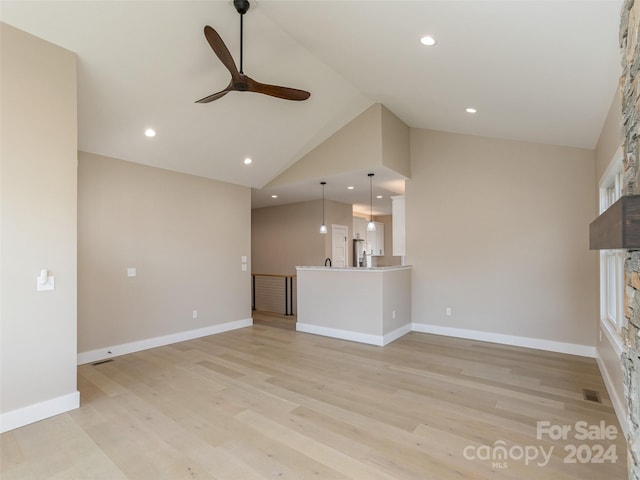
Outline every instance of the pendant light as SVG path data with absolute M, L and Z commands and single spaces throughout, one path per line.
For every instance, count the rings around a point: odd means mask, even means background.
M 324 182 L 320 182 L 322 186 L 322 223 L 319 230 L 321 234 L 326 234 L 327 232 L 327 228 L 325 224 L 325 204 L 324 193 L 326 182 L 322 181 Z
M 370 181 L 370 220 L 368 224 L 367 225 L 367 231 L 376 231 L 376 227 L 374 221 L 373 223 L 372 208 L 372 178 L 374 175 L 374 173 L 370 173 L 368 174 Z

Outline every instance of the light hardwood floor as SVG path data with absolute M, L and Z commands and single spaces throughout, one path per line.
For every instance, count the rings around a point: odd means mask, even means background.
M 254 325 L 263 325 L 290 330 L 296 330 L 296 317 L 291 315 L 284 315 L 271 312 L 253 311 L 253 321 Z
M 78 379 L 82 408 L 1 435 L 1 480 L 74 479 L 298 479 L 500 479 L 609 480 L 626 478 L 626 446 L 596 365 L 591 359 L 417 333 L 411 333 L 385 347 L 375 347 L 274 328 L 260 321 L 252 327 L 115 358 L 112 362 L 78 367 Z M 582 441 L 575 438 L 575 423 L 582 421 L 590 425 L 616 426 L 617 440 Z M 572 426 L 566 440 L 537 439 L 536 422 Z M 579 463 L 599 452 L 595 444 L 617 452 L 617 462 Z M 552 452 L 548 465 L 538 467 L 541 457 L 527 463 L 519 453 L 539 451 Z M 483 458 L 498 446 L 507 446 L 508 456 L 504 463 Z M 582 388 L 600 391 L 604 404 L 583 400 Z M 579 453 L 576 463 L 564 463 L 573 445 Z

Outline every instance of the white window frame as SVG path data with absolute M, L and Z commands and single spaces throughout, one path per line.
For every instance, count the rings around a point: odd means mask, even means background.
M 625 282 L 624 275 L 624 262 L 627 255 L 626 250 L 614 249 L 614 250 L 600 250 L 600 316 L 601 324 L 616 349 L 622 352 L 622 330 L 626 325 L 626 319 L 624 309 Z M 622 196 L 622 152 L 621 147 L 616 153 L 607 169 L 599 182 L 599 213 L 601 214 L 610 206 Z

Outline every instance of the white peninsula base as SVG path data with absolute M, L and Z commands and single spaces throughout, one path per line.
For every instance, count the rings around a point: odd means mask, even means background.
M 316 334 L 375 345 L 383 346 L 411 331 L 411 266 L 399 266 L 397 267 L 351 268 L 311 267 L 297 267 L 297 331 Z

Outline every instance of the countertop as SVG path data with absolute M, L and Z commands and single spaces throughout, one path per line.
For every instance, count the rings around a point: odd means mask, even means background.
M 379 272 L 399 270 L 409 269 L 413 268 L 409 265 L 405 266 L 399 266 L 373 267 L 342 267 L 308 266 L 296 266 L 296 270 L 332 271 L 364 272 Z

